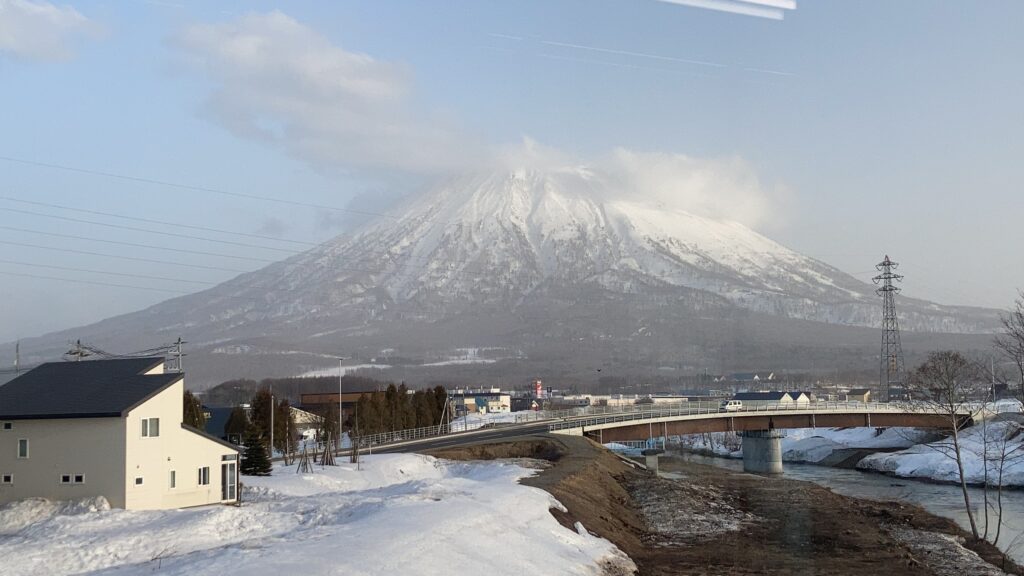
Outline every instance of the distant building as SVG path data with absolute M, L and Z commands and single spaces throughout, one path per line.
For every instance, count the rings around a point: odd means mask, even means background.
M 164 358 L 152 358 L 45 363 L 0 387 L 0 503 L 32 497 L 62 500 L 102 496 L 114 507 L 129 509 L 164 509 L 237 501 L 239 450 L 234 446 L 183 423 L 184 374 L 164 372 Z
M 768 391 L 766 392 L 744 392 L 735 394 L 732 399 L 742 401 L 744 408 L 773 405 L 784 405 L 782 406 L 796 405 L 795 401 L 787 392 L 775 391 Z
M 384 391 L 368 391 L 346 392 L 340 394 L 336 392 L 306 393 L 300 395 L 300 408 L 306 412 L 315 415 L 321 415 L 330 410 L 336 410 L 339 405 L 339 395 L 342 409 L 342 420 L 347 420 L 354 412 L 357 403 L 363 395 L 372 396 L 376 394 L 384 395 Z
M 813 393 L 809 392 L 795 391 L 786 392 L 790 397 L 794 403 L 800 406 L 804 406 L 814 401 L 814 397 Z
M 866 388 L 850 389 L 846 395 L 846 401 L 867 402 L 871 402 L 871 390 Z
M 456 416 L 470 413 L 485 413 L 512 412 L 512 406 L 511 395 L 507 392 L 503 392 L 498 388 L 476 390 L 462 389 L 455 390 L 450 393 L 450 397 Z

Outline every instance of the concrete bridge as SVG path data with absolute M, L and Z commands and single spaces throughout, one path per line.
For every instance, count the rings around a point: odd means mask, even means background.
M 741 411 L 721 412 L 717 403 L 697 403 L 673 409 L 656 409 L 571 419 L 549 424 L 549 431 L 553 433 L 587 436 L 601 443 L 626 442 L 680 435 L 734 431 L 742 434 L 744 467 L 749 472 L 780 473 L 782 469 L 781 439 L 786 428 L 845 427 L 903 427 L 951 429 L 954 423 L 950 416 L 924 406 L 900 403 L 816 402 L 808 404 L 768 404 L 749 407 Z M 971 414 L 966 411 L 956 417 L 956 426 L 961 427 L 971 422 Z

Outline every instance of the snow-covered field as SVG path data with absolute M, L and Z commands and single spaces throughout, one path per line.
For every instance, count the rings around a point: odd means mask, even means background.
M 969 483 L 978 484 L 985 482 L 985 456 L 988 452 L 988 483 L 995 486 L 999 481 L 1000 460 L 1002 460 L 1002 486 L 1024 486 L 1024 436 L 1021 432 L 1021 417 L 1011 417 L 1004 420 L 978 424 L 961 432 L 960 439 L 965 478 Z M 857 467 L 861 469 L 872 470 L 910 478 L 921 478 L 945 482 L 959 482 L 959 474 L 953 454 L 952 441 L 948 438 L 937 442 L 917 445 L 898 452 L 874 454 L 862 460 Z M 985 441 L 986 435 L 988 439 L 987 449 Z
M 245 502 L 241 507 L 215 506 L 166 511 L 111 511 L 103 499 L 77 502 L 22 501 L 0 507 L 0 573 L 7 575 L 110 574 L 224 575 L 231 574 L 461 575 L 600 574 L 602 562 L 632 570 L 633 564 L 612 544 L 578 527 L 576 532 L 562 527 L 548 511 L 562 506 L 546 492 L 517 482 L 535 471 L 507 461 L 454 463 L 415 454 L 365 456 L 361 471 L 347 463 L 335 467 L 317 468 L 313 474 L 296 475 L 295 467 L 277 467 L 270 478 L 243 477 Z

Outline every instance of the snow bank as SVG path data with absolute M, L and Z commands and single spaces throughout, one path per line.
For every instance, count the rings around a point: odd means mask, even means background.
M 783 460 L 793 462 L 820 463 L 838 450 L 853 449 L 881 449 L 906 448 L 930 437 L 928 431 L 900 427 L 888 428 L 814 428 L 788 429 L 782 441 Z M 678 437 L 679 445 L 684 449 L 735 458 L 742 457 L 742 442 L 738 434 L 730 432 L 722 432 Z
M 171 511 L 113 511 L 102 502 L 55 503 L 34 499 L 0 507 L 0 557 L 4 574 L 69 574 L 73 573 L 132 574 L 155 571 L 170 575 L 272 574 L 276 573 L 441 575 L 600 574 L 600 563 L 611 563 L 631 571 L 634 565 L 611 543 L 580 529 L 566 530 L 548 511 L 562 506 L 546 492 L 517 483 L 535 471 L 508 462 L 454 463 L 419 455 L 366 455 L 359 471 L 352 464 L 317 469 L 313 474 L 296 475 L 294 467 L 277 467 L 271 477 L 244 477 L 242 507 L 213 506 Z
M 1000 453 L 1006 453 L 1002 482 L 1003 486 L 1024 486 L 1024 440 L 1018 420 L 1011 417 L 1000 421 L 991 421 L 984 425 L 976 425 L 960 432 L 960 438 L 965 477 L 970 484 L 982 484 L 985 480 L 985 438 L 988 437 L 988 463 L 989 483 L 993 485 L 998 483 Z M 871 455 L 860 462 L 857 467 L 909 478 L 921 478 L 944 482 L 959 482 L 959 474 L 950 437 L 936 442 L 916 445 L 898 452 Z

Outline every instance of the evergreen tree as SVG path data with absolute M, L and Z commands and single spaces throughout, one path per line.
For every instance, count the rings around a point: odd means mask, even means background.
M 448 402 L 447 390 L 442 386 L 438 385 L 433 390 L 434 401 L 436 408 L 436 412 L 439 424 L 443 414 L 443 419 L 445 424 L 449 423 L 452 419 L 450 410 L 447 406 Z
M 400 401 L 397 387 L 391 382 L 386 389 L 384 396 L 383 431 L 394 431 L 401 418 Z
M 206 418 L 202 405 L 199 399 L 189 391 L 185 391 L 183 398 L 183 422 L 187 425 L 201 430 L 205 430 Z
M 244 438 L 250 426 L 247 413 L 245 409 L 239 406 L 234 408 L 230 414 L 223 431 L 224 436 L 229 438 L 234 437 L 240 439 Z
M 268 441 L 270 437 L 270 428 L 271 412 L 274 408 L 272 394 L 269 388 L 261 388 L 252 398 L 250 402 L 249 418 L 252 425 L 255 429 L 258 436 Z
M 400 417 L 396 425 L 396 430 L 408 429 L 417 427 L 415 407 L 412 402 L 412 396 L 404 382 L 398 387 L 399 401 L 399 411 Z
M 245 438 L 240 471 L 242 475 L 263 476 L 271 475 L 272 465 L 267 453 L 266 444 L 266 440 L 259 435 L 254 427 L 250 426 L 249 430 Z
M 276 450 L 286 454 L 292 452 L 295 442 L 294 434 L 295 432 L 295 424 L 294 417 L 291 410 L 290 403 L 287 398 L 282 398 L 275 407 L 274 422 L 274 433 L 273 437 Z
M 372 426 L 373 433 L 380 433 L 386 431 L 386 417 L 385 419 L 386 407 L 385 394 L 380 392 L 370 395 L 369 411 L 369 415 L 368 419 Z
M 432 398 L 433 394 L 432 391 L 417 391 L 414 395 L 415 422 L 415 427 L 420 428 L 435 425 L 435 419 L 432 413 L 433 403 Z M 428 399 L 428 393 L 432 397 Z

